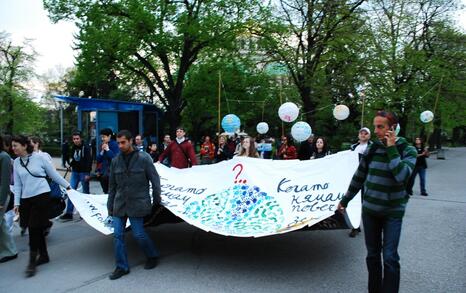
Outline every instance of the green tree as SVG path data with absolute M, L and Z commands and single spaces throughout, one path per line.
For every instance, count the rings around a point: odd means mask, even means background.
M 241 120 L 241 129 L 254 136 L 257 123 L 264 120 L 271 126 L 280 124 L 276 114 L 279 106 L 278 92 L 273 84 L 274 78 L 247 57 L 231 56 L 215 59 L 209 58 L 195 65 L 193 69 L 188 76 L 184 93 L 187 105 L 183 113 L 183 125 L 187 125 L 194 139 L 198 139 L 202 135 L 211 135 L 218 130 L 218 104 L 219 86 L 221 95 L 220 102 L 221 118 L 228 114 L 237 114 Z
M 263 44 L 272 59 L 285 65 L 293 83 L 298 89 L 302 103 L 302 111 L 306 113 L 307 119 L 312 125 L 316 120 L 313 113 L 317 106 L 320 98 L 316 92 L 314 80 L 324 57 L 328 53 L 331 42 L 339 38 L 344 28 L 355 24 L 352 20 L 358 12 L 358 8 L 363 4 L 365 0 L 353 1 L 339 1 L 329 0 L 325 1 L 315 0 L 279 0 L 277 5 L 270 10 L 263 9 L 264 14 L 259 26 L 252 26 L 251 30 L 256 34 L 262 37 Z M 352 26 L 352 30 L 359 28 Z
M 368 8 L 368 14 L 370 21 L 368 21 L 369 32 L 367 45 L 370 49 L 368 57 L 369 70 L 366 76 L 367 82 L 366 92 L 368 96 L 369 109 L 383 108 L 393 110 L 399 115 L 402 136 L 412 123 L 412 117 L 419 117 L 419 105 L 426 105 L 426 101 L 433 92 L 429 93 L 429 89 L 440 82 L 441 75 L 437 74 L 439 62 L 434 61 L 435 57 L 431 40 L 435 35 L 433 28 L 436 22 L 448 17 L 448 12 L 454 8 L 454 1 L 448 0 L 434 0 L 420 1 L 400 0 L 396 1 L 388 0 L 372 0 Z
M 80 51 L 78 64 L 89 63 L 83 68 L 93 68 L 97 71 L 104 70 L 98 76 L 103 76 L 111 68 L 115 76 L 137 87 L 145 86 L 143 99 L 157 104 L 166 110 L 166 116 L 172 130 L 181 122 L 181 113 L 186 106 L 186 101 L 182 95 L 187 74 L 201 52 L 207 48 L 227 48 L 253 12 L 255 1 L 191 0 L 184 1 L 162 0 L 85 1 L 51 0 L 44 0 L 44 5 L 53 21 L 64 19 L 75 19 L 80 30 L 77 40 L 77 47 Z
M 4 32 L 0 32 L 0 107 L 1 111 L 0 120 L 0 127 L 6 133 L 28 132 L 34 130 L 40 129 L 41 125 L 41 113 L 43 112 L 39 106 L 28 97 L 28 93 L 25 87 L 25 83 L 31 80 L 34 75 L 32 66 L 33 66 L 35 52 L 27 40 L 21 45 L 14 45 L 10 39 L 8 34 Z

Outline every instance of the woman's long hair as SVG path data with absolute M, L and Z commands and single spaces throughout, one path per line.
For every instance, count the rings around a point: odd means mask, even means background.
M 246 150 L 242 145 L 245 139 L 249 139 L 250 145 L 248 151 L 248 157 L 257 158 L 259 157 L 259 155 L 256 149 L 254 140 L 251 137 L 247 136 L 243 138 L 243 142 L 241 142 L 241 146 L 239 156 L 245 156 Z
M 417 147 L 416 143 L 416 139 L 419 139 L 421 142 L 421 148 L 423 151 L 425 147 L 424 140 L 423 141 L 422 137 L 416 137 L 414 140 L 414 146 Z
M 314 138 L 313 145 L 314 149 L 316 153 L 318 152 L 317 145 L 317 140 L 320 139 L 323 141 L 323 145 L 322 152 L 323 153 L 327 154 L 329 150 L 327 141 L 324 137 L 320 136 L 316 138 Z

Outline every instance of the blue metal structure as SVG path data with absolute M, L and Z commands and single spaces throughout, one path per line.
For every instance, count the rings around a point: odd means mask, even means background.
M 143 134 L 144 136 L 159 137 L 159 122 L 160 118 L 164 113 L 154 105 L 142 103 L 134 102 L 89 98 L 85 98 L 65 96 L 55 96 L 55 101 L 76 104 L 78 117 L 77 126 L 78 130 L 83 131 L 83 112 L 95 112 L 95 121 L 90 121 L 95 124 L 97 145 L 99 145 L 100 139 L 99 133 L 102 128 L 111 128 L 115 133 L 122 129 L 127 129 L 134 133 L 132 135 Z

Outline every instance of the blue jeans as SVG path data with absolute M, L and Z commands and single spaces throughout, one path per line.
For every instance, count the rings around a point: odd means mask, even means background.
M 366 264 L 367 264 L 369 278 L 368 281 L 368 289 L 369 293 L 395 293 L 399 291 L 400 275 L 400 271 L 399 256 L 397 251 L 401 233 L 402 219 L 386 217 L 377 217 L 363 213 L 363 220 L 366 246 L 367 250 Z M 381 253 L 383 256 L 383 272 L 382 268 Z
M 90 193 L 89 188 L 89 181 L 86 181 L 85 178 L 86 176 L 90 176 L 90 173 L 86 172 L 74 172 L 74 170 L 71 174 L 70 184 L 72 189 L 77 189 L 77 188 L 80 182 L 83 188 L 83 193 L 89 194 Z M 74 209 L 74 206 L 70 199 L 67 200 L 66 214 L 72 214 Z
M 415 168 L 412 175 L 413 185 L 416 177 L 418 173 L 419 174 L 420 182 L 420 187 L 421 193 L 426 193 L 425 183 L 426 179 L 426 169 L 424 168 Z
M 426 180 L 426 168 L 424 168 L 416 167 L 415 169 L 414 167 L 413 173 L 412 173 L 408 183 L 407 188 L 408 193 L 412 194 L 412 189 L 414 185 L 416 177 L 419 173 L 420 181 L 420 186 L 421 194 L 426 192 L 425 184 Z
M 114 241 L 115 251 L 116 267 L 126 270 L 129 270 L 129 267 L 126 250 L 124 239 L 124 232 L 126 224 L 127 217 L 113 217 L 114 233 Z M 148 258 L 154 257 L 158 257 L 159 253 L 155 247 L 152 241 L 148 236 L 144 229 L 143 224 L 143 217 L 129 217 L 131 225 L 131 229 L 134 237 L 138 243 L 140 247 Z

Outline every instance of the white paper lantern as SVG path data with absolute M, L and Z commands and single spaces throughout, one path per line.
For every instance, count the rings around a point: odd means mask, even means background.
M 294 139 L 299 142 L 305 141 L 306 140 L 311 136 L 312 132 L 311 126 L 307 123 L 302 121 L 299 121 L 294 124 L 291 129 L 291 134 Z
M 420 118 L 421 122 L 425 123 L 429 123 L 430 122 L 434 119 L 434 115 L 431 111 L 427 110 L 428 111 L 425 111 L 420 114 Z
M 350 112 L 349 108 L 345 105 L 336 105 L 333 111 L 333 116 L 338 120 L 344 120 L 348 118 L 350 113 Z
M 278 109 L 278 114 L 281 120 L 285 122 L 292 122 L 297 119 L 299 112 L 297 105 L 291 102 L 286 102 L 280 106 L 279 111 Z
M 264 134 L 268 132 L 269 128 L 268 124 L 265 122 L 261 122 L 257 124 L 256 129 L 259 134 Z

